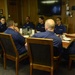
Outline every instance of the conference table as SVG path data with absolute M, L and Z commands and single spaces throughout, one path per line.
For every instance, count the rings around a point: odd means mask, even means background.
M 66 50 L 73 41 L 75 37 L 75 36 L 70 35 L 72 36 L 68 35 L 70 36 L 65 35 L 67 36 L 64 35 L 61 35 L 60 37 L 62 40 L 62 44 L 63 48 L 66 48 Z M 22 35 L 26 38 L 31 37 L 35 32 L 35 30 L 33 29 L 29 29 L 31 30 L 27 31 L 27 29 L 22 29 L 21 27 L 20 32 L 23 33 L 28 33 L 28 31 L 31 35 L 24 35 L 26 34 Z M 65 37 L 65 39 L 62 38 Z M 37 32 L 38 34 L 38 31 Z
M 72 42 L 73 42 L 74 38 L 69 37 L 71 38 L 67 37 L 64 39 L 62 37 L 62 44 L 63 48 L 67 49 Z M 31 37 L 28 35 L 22 35 L 26 38 Z
M 71 40 L 62 40 L 62 44 L 63 48 L 67 49 L 72 42 L 73 42 L 74 38 L 71 38 Z

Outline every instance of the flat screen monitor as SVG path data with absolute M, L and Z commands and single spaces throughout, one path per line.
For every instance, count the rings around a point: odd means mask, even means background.
M 61 15 L 62 5 L 62 0 L 38 0 L 38 14 L 41 15 L 51 16 L 52 15 Z

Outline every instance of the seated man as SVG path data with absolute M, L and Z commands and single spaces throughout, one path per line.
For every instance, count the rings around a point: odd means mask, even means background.
M 31 29 L 35 29 L 35 25 L 31 22 L 30 21 L 30 17 L 28 15 L 26 18 L 26 22 L 23 27 L 24 28 Z
M 4 32 L 7 28 L 6 25 L 6 21 L 4 16 L 2 17 L 0 17 L 0 32 Z M 0 51 L 2 51 L 2 48 L 0 44 Z
M 44 17 L 42 16 L 39 17 L 39 22 L 36 26 L 36 33 L 37 31 L 44 32 L 45 30 L 44 21 Z
M 4 32 L 7 28 L 6 26 L 6 22 L 5 17 L 1 17 L 0 20 L 0 32 Z
M 7 34 L 11 34 L 15 44 L 17 49 L 20 55 L 21 54 L 23 53 L 26 52 L 25 43 L 25 38 L 22 36 L 21 35 L 19 32 L 15 31 L 15 27 L 14 22 L 13 20 L 8 20 L 7 25 L 8 27 L 6 31 L 4 32 Z
M 53 44 L 55 49 L 54 50 L 54 54 L 55 56 L 59 55 L 62 51 L 62 40 L 58 37 L 56 36 L 54 32 L 55 24 L 54 20 L 50 19 L 48 19 L 47 21 L 46 19 L 45 26 L 45 30 L 47 31 L 43 32 L 37 33 L 33 35 L 33 37 L 38 38 L 48 38 L 53 39 Z
M 62 34 L 66 33 L 66 27 L 62 24 L 61 19 L 61 17 L 57 17 L 56 19 L 56 23 L 54 32 L 58 35 L 62 35 Z

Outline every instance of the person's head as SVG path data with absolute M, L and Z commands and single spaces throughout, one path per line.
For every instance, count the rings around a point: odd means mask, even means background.
M 14 29 L 15 28 L 15 24 L 13 20 L 8 20 L 7 23 L 7 27 Z
M 56 24 L 59 25 L 61 24 L 61 17 L 57 17 L 56 20 Z
M 28 15 L 26 18 L 26 22 L 30 22 L 30 17 Z
M 4 16 L 2 17 L 0 17 L 0 22 L 3 24 L 7 23 L 6 22 L 6 20 Z
M 44 22 L 44 18 L 45 17 L 41 16 L 39 18 L 39 23 L 43 24 Z
M 55 26 L 55 21 L 52 19 L 47 19 L 45 22 L 45 30 L 50 31 L 52 31 L 53 33 Z

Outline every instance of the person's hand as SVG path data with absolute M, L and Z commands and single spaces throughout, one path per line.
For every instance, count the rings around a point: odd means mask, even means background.
M 56 36 L 60 37 L 60 34 L 56 34 Z
M 15 31 L 20 32 L 18 27 L 15 27 Z
M 63 33 L 63 35 L 66 35 L 68 33 Z

